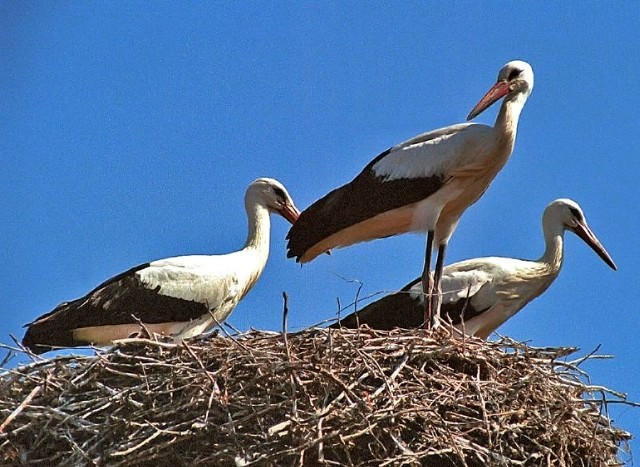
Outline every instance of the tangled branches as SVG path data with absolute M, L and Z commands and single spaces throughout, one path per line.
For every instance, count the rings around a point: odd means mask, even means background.
M 373 331 L 363 328 L 356 330 L 312 329 L 283 338 L 282 334 L 253 331 L 233 337 L 213 336 L 179 345 L 136 339 L 92 356 L 56 357 L 7 371 L 0 380 L 0 463 L 39 465 L 104 465 L 117 466 L 156 465 L 379 465 L 470 466 L 555 465 L 560 466 L 619 465 L 618 452 L 630 435 L 615 426 L 601 413 L 607 398 L 620 400 L 624 397 L 605 388 L 589 386 L 576 362 L 564 361 L 576 349 L 536 349 L 511 341 L 489 343 L 474 339 L 453 339 L 445 333 L 416 330 Z

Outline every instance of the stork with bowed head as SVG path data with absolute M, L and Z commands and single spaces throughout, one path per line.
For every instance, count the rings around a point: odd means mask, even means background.
M 442 309 L 443 319 L 465 334 L 485 339 L 496 329 L 549 287 L 559 274 L 563 261 L 564 232 L 568 230 L 576 234 L 602 258 L 614 271 L 617 267 L 610 256 L 591 230 L 579 205 L 570 199 L 558 199 L 547 205 L 542 218 L 543 231 L 546 247 L 543 256 L 537 260 L 523 260 L 511 258 L 495 257 L 472 259 L 452 264 L 444 268 L 442 277 L 443 297 Z M 404 287 L 401 291 L 387 296 L 346 317 L 331 327 L 353 328 L 365 324 L 374 329 L 387 330 L 395 328 L 415 328 L 421 326 L 425 301 L 420 277 Z
M 102 283 L 84 297 L 61 304 L 53 310 L 30 323 L 22 342 L 25 347 L 38 354 L 57 348 L 92 344 L 100 346 L 140 333 L 143 326 L 150 332 L 172 337 L 177 341 L 198 335 L 223 322 L 258 280 L 268 259 L 270 236 L 270 213 L 277 213 L 293 224 L 298 219 L 299 212 L 284 186 L 274 179 L 260 178 L 250 184 L 245 195 L 245 204 L 248 220 L 248 236 L 243 250 L 221 255 L 197 255 L 173 257 L 139 265 Z
M 500 70 L 497 82 L 470 112 L 468 120 L 474 118 L 498 100 L 505 97 L 494 126 L 470 123 L 457 124 L 419 135 L 387 150 L 371 161 L 353 181 L 331 192 L 305 210 L 289 231 L 288 256 L 304 263 L 331 249 L 343 247 L 364 241 L 391 236 L 407 232 L 427 232 L 425 259 L 421 282 L 428 299 L 424 311 L 423 322 L 425 327 L 438 325 L 441 300 L 441 280 L 446 248 L 462 214 L 469 206 L 477 201 L 507 161 L 513 150 L 520 113 L 533 88 L 534 78 L 531 66 L 524 61 L 511 61 Z M 433 248 L 438 252 L 434 276 L 430 273 Z

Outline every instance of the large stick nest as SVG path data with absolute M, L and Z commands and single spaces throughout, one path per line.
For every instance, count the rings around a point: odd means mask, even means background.
M 293 335 L 253 331 L 233 337 L 213 336 L 179 345 L 137 339 L 91 356 L 62 356 L 33 363 L 7 371 L 0 379 L 0 463 L 15 465 L 217 465 L 346 465 L 500 466 L 529 465 L 582 466 L 621 465 L 618 454 L 631 435 L 612 425 L 603 412 L 609 399 L 620 402 L 622 395 L 601 387 L 589 386 L 587 376 L 577 367 L 586 357 L 569 363 L 565 357 L 576 349 L 538 349 L 506 340 L 492 344 L 472 338 L 456 339 L 443 332 L 397 330 L 383 333 L 363 328 L 356 330 L 312 329 Z

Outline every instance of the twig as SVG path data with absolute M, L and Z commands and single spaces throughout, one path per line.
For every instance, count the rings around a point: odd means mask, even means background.
M 287 358 L 290 363 L 291 361 L 291 357 L 289 345 L 287 336 L 288 330 L 287 332 L 288 316 L 288 297 L 287 293 L 283 291 L 282 293 L 283 301 L 283 306 L 282 329 L 282 334 L 284 342 Z
M 41 390 L 43 386 L 35 386 L 31 391 L 20 404 L 5 420 L 0 426 L 0 434 L 4 432 L 6 428 L 24 409 L 30 402 Z
M 128 455 L 139 449 L 164 433 L 161 431 L 157 431 L 141 442 L 123 451 L 116 451 L 110 454 L 115 457 L 120 457 Z

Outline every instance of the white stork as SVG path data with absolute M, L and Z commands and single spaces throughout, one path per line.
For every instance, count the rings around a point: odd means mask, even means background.
M 443 297 L 442 310 L 444 319 L 466 334 L 486 339 L 491 333 L 549 287 L 559 274 L 563 260 L 564 231 L 569 229 L 581 238 L 615 271 L 616 265 L 588 226 L 579 204 L 567 199 L 558 199 L 549 204 L 545 210 L 542 219 L 543 230 L 546 247 L 543 256 L 537 260 L 526 260 L 498 257 L 472 259 L 452 264 L 444 268 L 442 277 Z M 404 287 L 401 291 L 387 296 L 346 317 L 331 327 L 354 327 L 365 324 L 374 329 L 389 330 L 396 327 L 413 329 L 423 324 L 424 296 L 419 278 Z
M 407 232 L 427 232 L 425 261 L 422 276 L 423 289 L 429 298 L 425 308 L 425 326 L 438 324 L 441 288 L 440 283 L 446 246 L 464 210 L 478 200 L 507 161 L 513 150 L 520 113 L 533 88 L 534 78 L 531 66 L 523 61 L 511 61 L 500 70 L 496 83 L 471 111 L 467 119 L 472 119 L 501 98 L 505 98 L 493 127 L 487 125 L 467 123 L 454 125 L 422 134 L 389 149 L 371 161 L 353 181 L 331 192 L 305 210 L 289 231 L 288 256 L 304 264 L 326 251 L 360 242 Z M 432 250 L 437 247 L 438 253 L 434 277 L 430 273 Z
M 53 310 L 30 323 L 23 340 L 23 345 L 36 353 L 41 353 L 60 347 L 72 347 L 90 344 L 107 345 L 118 339 L 126 338 L 141 331 L 141 322 L 150 332 L 173 337 L 177 340 L 195 336 L 209 330 L 217 323 L 223 322 L 258 280 L 265 266 L 269 253 L 270 231 L 270 212 L 278 213 L 293 224 L 300 215 L 285 187 L 279 181 L 261 177 L 250 184 L 245 195 L 245 204 L 248 220 L 248 236 L 243 250 L 221 255 L 204 255 L 182 256 L 158 260 L 137 266 L 106 281 L 81 298 L 61 304 Z

